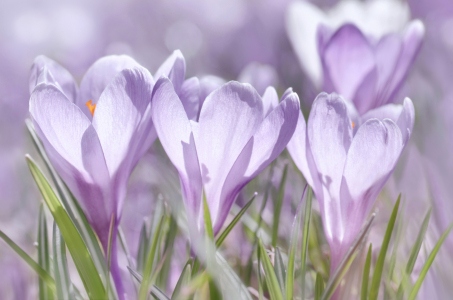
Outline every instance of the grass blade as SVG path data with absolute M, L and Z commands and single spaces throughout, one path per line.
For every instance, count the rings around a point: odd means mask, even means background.
M 57 291 L 57 299 L 68 300 L 73 298 L 71 283 L 69 277 L 66 255 L 66 246 L 64 240 L 58 227 L 54 220 L 53 225 L 53 255 L 54 273 Z
M 280 215 L 283 202 L 284 193 L 288 167 L 288 164 L 286 164 L 283 171 L 282 179 L 280 183 L 277 198 L 275 202 L 274 200 L 274 214 L 272 236 L 272 245 L 275 249 L 277 243 L 278 235 L 278 231 Z
M 440 248 L 445 240 L 449 234 L 453 226 L 453 224 L 451 224 L 444 232 L 437 243 L 433 250 L 431 252 L 423 267 L 417 280 L 415 283 L 413 288 L 408 298 L 408 300 L 413 300 L 415 299 L 423 281 L 425 278 Z
M 143 270 L 146 258 L 146 249 L 149 242 L 148 240 L 148 236 L 146 226 L 146 222 L 144 221 L 141 229 L 140 234 L 139 246 L 137 256 L 137 267 L 136 267 L 138 272 L 142 272 Z
M 312 195 L 313 195 L 312 188 L 308 187 L 308 191 L 307 198 L 305 204 L 304 222 L 303 227 L 302 243 L 301 260 L 301 290 L 302 294 L 301 299 L 305 299 L 305 283 L 306 265 L 308 250 L 311 215 Z M 307 188 L 306 185 L 305 190 Z
M 41 202 L 39 213 L 38 236 L 38 261 L 39 265 L 49 273 L 50 273 L 50 263 L 49 246 L 47 226 L 44 210 L 43 204 Z M 43 300 L 54 299 L 54 294 L 50 291 L 49 291 L 47 286 L 43 280 L 39 277 L 39 299 Z
M 368 288 L 369 277 L 371 261 L 372 250 L 372 246 L 370 243 L 369 247 L 365 263 L 363 274 L 361 290 L 361 300 L 367 300 Z
M 152 285 L 150 294 L 156 298 L 160 300 L 169 300 L 171 299 L 167 296 L 166 296 L 164 292 L 160 290 L 157 286 L 153 285 Z M 132 269 L 131 267 L 127 266 L 128 269 L 130 273 L 137 281 L 137 282 L 141 283 L 143 279 L 142 275 Z
M 203 206 L 204 218 L 206 234 L 208 239 L 212 241 L 214 238 L 210 213 L 206 198 L 205 193 L 203 193 Z
M 317 272 L 316 276 L 315 289 L 315 295 L 314 299 L 316 300 L 320 300 L 321 298 L 321 296 L 324 290 L 324 281 L 320 272 Z
M 406 272 L 409 276 L 412 272 L 417 258 L 428 227 L 429 222 L 431 213 L 432 212 L 432 208 L 430 208 L 425 217 L 418 235 L 415 243 L 411 251 L 410 257 L 406 266 Z
M 110 278 L 111 260 L 111 250 L 112 242 L 113 228 L 115 220 L 115 214 L 113 213 L 111 217 L 111 219 L 109 229 L 108 243 L 107 256 L 108 265 L 107 270 L 107 274 L 106 278 Z M 108 298 L 108 296 L 110 288 L 110 280 L 107 280 L 106 289 L 106 298 Z
M 261 262 L 263 266 L 265 274 L 265 278 L 269 291 L 271 300 L 283 300 L 283 297 L 279 287 L 278 281 L 276 275 L 275 275 L 273 267 L 264 247 L 260 238 L 258 244 L 258 249 Z
M 0 229 L 0 237 L 30 266 L 39 276 L 46 284 L 52 292 L 56 292 L 56 287 L 54 279 L 50 276 L 48 272 L 45 270 L 37 263 L 24 251 L 15 243 L 2 231 Z
M 247 210 L 253 202 L 257 195 L 256 191 L 251 199 L 248 202 L 235 217 L 227 227 L 220 235 L 217 239 L 216 244 L 216 248 L 219 248 L 220 246 L 226 238 L 231 231 L 240 220 L 243 215 Z
M 181 274 L 175 287 L 173 293 L 171 297 L 172 300 L 177 299 L 181 291 L 181 288 L 189 283 L 191 279 L 191 268 L 193 261 L 191 257 L 187 262 L 181 273 Z
M 60 230 L 66 243 L 90 299 L 102 299 L 105 295 L 105 290 L 102 281 L 85 244 L 76 228 L 40 170 L 29 156 L 26 156 L 27 162 L 33 177 Z
M 146 300 L 148 293 L 149 287 L 151 283 L 150 281 L 152 270 L 154 260 L 158 242 L 162 226 L 164 220 L 164 216 L 162 216 L 158 225 L 154 233 L 151 246 L 147 256 L 144 275 L 143 279 L 140 286 L 139 295 L 139 299 L 142 300 Z
M 384 265 L 386 255 L 390 240 L 392 234 L 396 219 L 399 207 L 401 197 L 401 193 L 397 200 L 390 218 L 384 238 L 375 268 L 372 279 L 369 298 L 371 300 L 376 300 L 378 296 Z
M 286 277 L 285 268 L 282 257 L 279 247 L 275 247 L 274 267 L 274 271 L 276 275 L 279 286 L 283 296 L 283 298 L 286 298 L 285 295 L 286 290 L 285 289 L 286 283 L 285 285 L 286 279 L 285 281 Z
M 306 185 L 303 192 L 300 202 L 297 208 L 292 227 L 291 239 L 290 244 L 290 251 L 288 259 L 288 266 L 286 276 L 286 299 L 289 300 L 293 299 L 293 290 L 294 280 L 295 262 L 296 250 L 298 242 L 300 223 L 302 212 L 301 206 L 307 189 L 307 185 Z
M 158 286 L 163 288 L 164 290 L 167 288 L 168 276 L 170 271 L 171 263 L 171 259 L 173 251 L 174 241 L 175 241 L 178 229 L 177 221 L 173 215 L 171 215 L 169 228 L 166 236 L 164 248 L 164 252 L 166 256 L 161 272 L 159 272 L 159 282 Z

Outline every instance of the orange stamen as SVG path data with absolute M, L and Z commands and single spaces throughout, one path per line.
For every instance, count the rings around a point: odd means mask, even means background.
M 88 100 L 90 101 L 86 102 L 86 105 L 90 111 L 92 116 L 94 116 L 95 108 L 96 108 L 96 104 L 92 104 L 92 100 Z
M 356 128 L 355 127 L 355 123 L 352 121 L 351 120 L 352 124 L 352 129 Z

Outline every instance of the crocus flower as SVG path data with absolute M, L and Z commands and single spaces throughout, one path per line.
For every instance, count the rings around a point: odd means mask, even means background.
M 411 134 L 414 121 L 414 109 L 411 100 L 406 98 L 403 105 L 390 104 L 370 111 L 361 118 L 351 118 L 353 106 L 347 104 L 347 100 L 335 94 L 320 93 L 314 101 L 307 125 L 301 113 L 293 138 L 288 145 L 289 153 L 307 181 L 312 187 L 320 206 L 320 210 L 326 237 L 331 249 L 331 271 L 334 271 L 360 230 L 383 186 L 391 174 Z
M 123 298 L 123 289 L 116 257 L 116 232 L 121 216 L 128 178 L 140 158 L 155 140 L 156 135 L 151 118 L 151 96 L 154 80 L 149 72 L 128 56 L 109 56 L 101 58 L 91 66 L 82 80 L 79 90 L 70 73 L 57 63 L 44 56 L 35 59 L 30 78 L 30 86 L 31 94 L 29 111 L 36 130 L 53 165 L 81 205 L 89 222 L 97 234 L 106 254 L 108 247 L 109 226 L 113 213 L 115 217 L 114 229 L 112 237 L 111 268 L 119 296 Z M 174 80 L 176 86 L 180 87 L 185 78 L 175 77 L 175 69 L 185 69 L 185 62 L 180 60 L 181 52 L 176 52 L 166 60 L 157 73 L 168 76 Z
M 355 24 L 365 34 L 371 36 L 375 39 L 379 39 L 385 35 L 403 30 L 410 18 L 410 11 L 407 3 L 395 0 L 374 0 L 365 2 L 356 0 L 344 0 L 338 2 L 335 6 L 328 10 L 324 11 L 308 1 L 295 1 L 288 7 L 286 25 L 288 35 L 294 50 L 302 66 L 316 88 L 319 90 L 323 87 L 323 71 L 321 61 L 317 49 L 317 34 L 318 26 L 322 24 L 334 30 L 347 23 Z
M 235 199 L 242 188 L 276 158 L 286 146 L 295 129 L 299 113 L 299 102 L 296 93 L 290 93 L 278 103 L 277 93 L 268 92 L 262 98 L 251 85 L 231 81 L 210 93 L 204 102 L 198 120 L 190 120 L 188 113 L 169 79 L 163 77 L 158 80 L 153 91 L 152 115 L 158 136 L 167 154 L 179 173 L 183 198 L 191 230 L 201 230 L 203 222 L 201 199 L 204 191 L 210 210 L 214 232 L 217 233 L 221 228 Z

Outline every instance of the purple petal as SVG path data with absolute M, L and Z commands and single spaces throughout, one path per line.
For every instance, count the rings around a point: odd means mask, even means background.
M 372 108 L 376 106 L 376 96 L 377 90 L 378 72 L 376 68 L 373 68 L 363 79 L 363 80 L 356 90 L 354 97 L 352 101 L 356 107 L 359 114 L 365 113 Z
M 258 63 L 256 62 L 251 62 L 243 69 L 238 78 L 238 81 L 242 83 L 248 83 L 252 85 L 257 91 L 262 96 L 268 86 L 278 86 L 278 76 L 276 70 L 272 66 Z
M 180 178 L 183 196 L 188 214 L 192 214 L 192 217 L 197 218 L 200 210 L 201 197 L 202 193 L 202 183 L 197 154 L 191 125 L 183 106 L 174 89 L 171 82 L 168 78 L 163 77 L 157 81 L 153 92 L 152 109 L 152 116 L 159 139 L 168 156 L 178 171 Z
M 98 59 L 88 70 L 81 81 L 80 88 L 76 103 L 90 120 L 92 119 L 91 113 L 86 104 L 91 99 L 93 104 L 97 104 L 100 97 L 106 87 L 118 73 L 125 69 L 139 67 L 139 65 L 135 60 L 128 56 L 124 55 L 117 56 L 113 54 L 112 56 L 108 56 Z
M 360 230 L 383 186 L 391 174 L 402 151 L 403 143 L 401 132 L 397 125 L 391 120 L 387 119 L 382 122 L 376 119 L 370 119 L 360 127 L 350 147 L 344 169 L 343 180 L 341 186 L 341 197 L 342 217 L 346 230 L 344 234 L 342 247 L 344 253 Z
M 189 119 L 192 120 L 197 120 L 198 115 L 200 110 L 200 83 L 197 77 L 193 77 L 184 81 L 178 95 L 183 105 Z
M 70 101 L 74 102 L 76 98 L 78 89 L 73 77 L 68 71 L 59 64 L 51 59 L 43 55 L 39 55 L 41 56 L 36 57 L 32 66 L 30 74 L 29 83 L 29 90 L 31 94 L 36 86 L 41 83 L 45 82 L 54 84 L 59 87 Z M 43 72 L 45 68 L 49 73 Z
M 412 101 L 408 98 L 406 97 L 403 104 L 402 111 L 397 120 L 396 123 L 400 129 L 402 134 L 402 138 L 405 145 L 406 144 L 413 130 L 415 115 L 414 107 Z
M 269 86 L 265 91 L 262 98 L 263 102 L 263 107 L 264 115 L 267 116 L 271 112 L 277 107 L 279 103 L 279 99 L 276 90 L 271 86 Z
M 173 84 L 175 90 L 179 95 L 180 90 L 185 78 L 186 66 L 184 57 L 180 50 L 175 50 L 164 62 L 155 73 L 154 78 L 158 79 L 162 76 L 168 77 Z
M 358 28 L 350 24 L 346 24 L 337 30 L 332 37 L 322 53 L 320 53 L 324 72 L 325 91 L 330 92 L 337 92 L 349 100 L 353 100 L 356 92 L 363 80 L 375 67 L 374 53 L 367 39 Z
M 292 94 L 293 93 L 293 89 L 290 87 L 286 89 L 281 98 L 282 101 L 286 99 L 286 97 Z
M 299 104 L 299 98 L 294 92 L 278 105 L 264 120 L 257 131 L 248 142 L 238 157 L 230 171 L 223 187 L 220 202 L 220 206 L 216 220 L 213 226 L 215 232 L 219 231 L 223 224 L 237 195 L 242 188 L 272 162 L 284 149 L 293 135 L 298 121 L 300 109 Z
M 308 139 L 323 191 L 323 198 L 320 199 L 320 195 L 316 194 L 319 201 L 322 214 L 327 238 L 332 246 L 333 240 L 341 236 L 343 232 L 340 213 L 340 189 L 344 166 L 352 138 L 352 122 L 348 115 L 346 104 L 342 98 L 335 94 L 329 95 L 325 93 L 321 93 L 314 101 L 307 125 Z
M 382 121 L 385 119 L 390 119 L 396 123 L 401 114 L 403 107 L 400 105 L 392 104 L 389 104 L 373 109 L 369 111 L 361 117 L 363 123 L 370 119 L 374 118 L 379 120 Z
M 264 116 L 262 99 L 253 87 L 248 84 L 242 84 L 233 81 L 226 84 L 213 92 L 207 97 L 201 110 L 199 121 L 199 136 L 195 139 L 202 174 L 202 178 L 205 191 L 211 213 L 213 217 L 212 221 L 215 223 L 219 207 L 221 189 L 230 170 L 239 155 L 251 137 L 255 134 L 263 120 Z

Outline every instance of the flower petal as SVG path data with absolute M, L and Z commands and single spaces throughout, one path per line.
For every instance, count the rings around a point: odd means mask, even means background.
M 107 86 L 119 72 L 125 69 L 139 67 L 139 65 L 135 60 L 128 56 L 124 55 L 117 56 L 116 54 L 98 59 L 88 70 L 81 81 L 80 88 L 76 103 L 90 120 L 92 119 L 91 113 L 86 104 L 91 99 L 93 104 L 97 104 L 102 93 Z
M 272 86 L 268 86 L 270 87 L 267 87 L 264 93 L 262 98 L 263 102 L 263 106 L 264 116 L 267 116 L 271 112 L 278 106 L 279 102 L 278 96 L 276 90 Z
M 171 82 L 168 78 L 162 77 L 157 82 L 153 91 L 152 106 L 152 118 L 160 141 L 168 156 L 178 171 L 180 178 L 182 188 L 182 192 L 185 202 L 187 213 L 193 214 L 196 219 L 200 210 L 202 190 L 202 183 L 194 137 L 189 120 L 182 104 L 175 91 Z
M 249 140 L 256 132 L 264 118 L 262 99 L 253 87 L 248 84 L 242 84 L 233 81 L 224 85 L 210 94 L 205 101 L 200 113 L 199 124 L 199 136 L 195 141 L 196 143 L 202 178 L 207 199 L 212 216 L 214 216 L 213 223 L 218 212 L 221 189 L 230 170 L 239 155 Z
M 406 97 L 403 104 L 402 111 L 398 118 L 396 122 L 401 131 L 404 144 L 406 145 L 413 130 L 414 123 L 415 117 L 415 112 L 413 104 L 411 100 L 411 99 Z
M 255 62 L 251 62 L 243 69 L 238 78 L 238 81 L 242 83 L 248 83 L 252 85 L 257 91 L 262 96 L 268 86 L 278 86 L 278 76 L 276 70 L 270 65 L 262 64 Z
M 70 101 L 74 102 L 76 98 L 78 89 L 73 77 L 68 71 L 59 64 L 53 60 L 43 55 L 39 55 L 41 56 L 36 57 L 32 66 L 30 74 L 29 83 L 29 90 L 31 94 L 37 85 L 43 82 L 48 82 L 49 76 L 51 77 L 51 82 L 59 87 Z M 49 73 L 45 74 L 42 74 L 45 67 Z
M 162 76 L 168 77 L 171 81 L 177 94 L 179 94 L 180 90 L 185 78 L 186 66 L 184 57 L 180 50 L 175 50 L 164 62 L 155 73 L 154 78 L 158 79 Z
M 379 120 L 382 121 L 385 119 L 390 119 L 395 122 L 398 120 L 401 114 L 403 108 L 401 105 L 393 104 L 389 104 L 376 108 L 369 111 L 361 117 L 363 123 L 370 119 L 374 118 Z
M 208 76 L 201 77 L 200 80 L 200 111 L 205 100 L 210 93 L 224 85 L 226 82 L 224 79 L 216 76 L 210 75 L 206 75 Z
M 184 81 L 181 87 L 180 91 L 178 95 L 183 105 L 189 119 L 192 120 L 197 120 L 198 115 L 200 110 L 200 83 L 197 77 L 193 77 Z
M 220 230 L 227 216 L 234 201 L 241 189 L 273 161 L 284 149 L 293 135 L 298 121 L 300 109 L 299 104 L 299 99 L 296 93 L 292 93 L 273 110 L 264 120 L 257 131 L 248 142 L 235 162 L 228 175 L 223 186 L 220 201 L 220 207 L 213 226 L 215 233 Z

